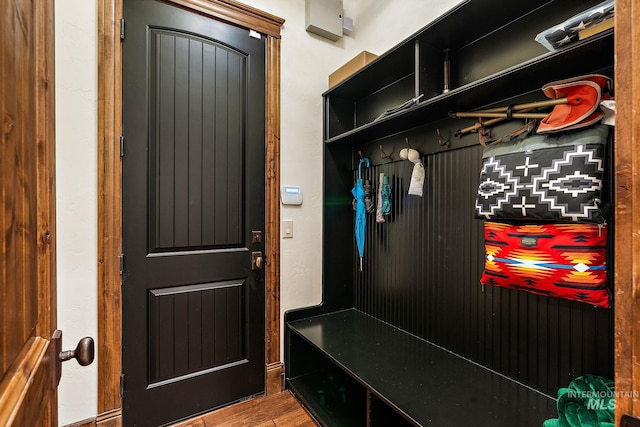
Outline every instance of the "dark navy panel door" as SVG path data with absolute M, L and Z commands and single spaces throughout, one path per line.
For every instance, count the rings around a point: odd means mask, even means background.
M 124 0 L 125 36 L 123 43 L 123 117 L 124 139 L 123 176 L 123 367 L 124 379 L 123 418 L 125 426 L 166 424 L 264 391 L 264 270 L 252 269 L 251 254 L 262 250 L 261 242 L 253 242 L 252 231 L 264 229 L 265 41 L 249 36 L 249 32 L 156 0 Z

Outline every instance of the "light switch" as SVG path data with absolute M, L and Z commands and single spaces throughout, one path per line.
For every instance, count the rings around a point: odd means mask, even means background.
M 282 223 L 282 238 L 293 238 L 293 220 L 283 220 Z

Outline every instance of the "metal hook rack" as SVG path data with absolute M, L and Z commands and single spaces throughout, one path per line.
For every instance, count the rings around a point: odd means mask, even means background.
M 382 145 L 380 145 L 379 148 L 381 152 L 381 155 L 380 155 L 382 159 L 391 160 L 391 156 L 386 154 L 384 150 L 383 149 Z

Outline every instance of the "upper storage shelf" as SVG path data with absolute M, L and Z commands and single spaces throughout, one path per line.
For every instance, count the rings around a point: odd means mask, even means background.
M 476 109 L 539 89 L 548 82 L 590 72 L 598 72 L 611 66 L 613 62 L 613 30 L 609 30 L 582 41 L 570 44 L 552 53 L 535 41 L 535 36 L 546 29 L 600 2 L 596 0 L 521 0 L 517 2 L 507 2 L 499 0 L 467 0 L 395 47 L 334 88 L 324 93 L 325 121 L 324 138 L 327 143 L 360 143 L 392 135 L 399 132 L 445 118 L 450 111 L 466 111 Z M 420 95 L 420 100 L 413 107 L 376 120 L 384 111 Z M 445 91 L 445 56 L 449 61 L 449 91 Z M 478 22 L 477 16 L 490 17 Z M 540 99 L 546 99 L 540 90 Z

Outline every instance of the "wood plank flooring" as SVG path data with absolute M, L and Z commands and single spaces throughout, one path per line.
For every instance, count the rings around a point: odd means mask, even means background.
M 225 408 L 176 424 L 171 427 L 245 427 L 317 427 L 318 425 L 309 414 L 293 396 L 290 392 L 286 391 L 270 396 L 263 396 L 235 404 Z

